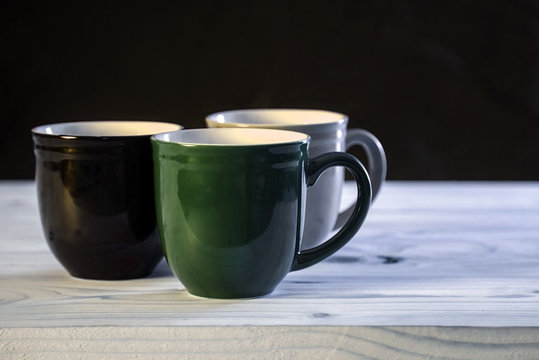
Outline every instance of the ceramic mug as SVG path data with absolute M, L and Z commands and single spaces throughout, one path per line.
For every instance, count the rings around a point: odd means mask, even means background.
M 368 174 L 359 161 L 351 155 L 335 151 L 309 159 L 308 151 L 309 135 L 296 132 L 266 129 L 192 129 L 152 136 L 155 176 L 157 220 L 166 259 L 174 273 L 192 295 L 213 298 L 243 298 L 256 297 L 271 293 L 288 272 L 305 268 L 315 264 L 338 250 L 356 234 L 367 214 L 371 199 L 371 187 Z M 304 219 L 306 189 L 316 182 L 321 173 L 335 166 L 343 166 L 350 170 L 361 189 L 352 216 L 338 233 L 318 247 L 299 251 Z
M 224 111 L 212 114 L 206 117 L 206 123 L 208 127 L 268 128 L 296 131 L 308 134 L 311 138 L 309 152 L 312 157 L 331 151 L 345 151 L 355 144 L 362 147 L 367 155 L 369 174 L 372 183 L 373 199 L 377 196 L 385 180 L 386 174 L 386 159 L 384 150 L 379 140 L 371 133 L 363 129 L 347 129 L 348 117 L 343 114 L 322 110 L 298 109 L 248 109 Z M 302 246 L 307 248 L 319 245 L 334 228 L 340 228 L 350 216 L 353 207 L 339 214 L 340 203 L 344 178 L 343 168 L 335 167 L 325 172 L 320 178 L 315 185 L 308 189 L 307 199 L 306 226 Z
M 42 226 L 49 246 L 55 256 L 72 276 L 91 279 L 126 279 L 142 277 L 149 274 L 163 257 L 156 224 L 153 185 L 153 169 L 150 136 L 157 133 L 181 129 L 180 125 L 169 123 L 134 121 L 89 121 L 60 123 L 40 126 L 32 129 L 36 162 L 36 181 Z

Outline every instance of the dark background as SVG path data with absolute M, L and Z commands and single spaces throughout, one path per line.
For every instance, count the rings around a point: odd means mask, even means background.
M 0 164 L 0 179 L 33 178 L 34 167 L 30 129 L 38 124 L 89 119 L 150 119 L 178 122 L 188 128 L 203 127 L 205 114 L 227 109 L 269 107 L 319 108 L 342 112 L 350 115 L 350 126 L 368 129 L 380 138 L 388 154 L 388 179 L 539 180 L 539 2 L 534 0 L 393 1 L 360 0 L 308 1 L 108 1 L 3 1 L 0 6 Z

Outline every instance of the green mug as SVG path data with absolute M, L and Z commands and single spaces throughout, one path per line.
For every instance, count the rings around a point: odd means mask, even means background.
M 371 185 L 368 174 L 360 162 L 351 155 L 340 152 L 331 152 L 309 159 L 308 154 L 309 136 L 298 132 L 266 129 L 212 128 L 185 130 L 159 134 L 152 137 L 157 221 L 165 257 L 173 272 L 191 295 L 213 298 L 241 298 L 258 297 L 271 293 L 288 272 L 302 269 L 318 263 L 344 246 L 359 230 L 367 214 L 371 201 Z M 334 166 L 343 166 L 351 172 L 358 186 L 358 198 L 352 216 L 339 232 L 322 244 L 312 249 L 300 250 L 304 219 L 306 189 L 314 184 L 323 171 Z

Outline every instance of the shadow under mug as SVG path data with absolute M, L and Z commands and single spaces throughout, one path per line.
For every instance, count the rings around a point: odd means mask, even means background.
M 207 116 L 205 120 L 208 127 L 259 128 L 279 129 L 299 132 L 308 134 L 311 138 L 309 149 L 310 156 L 316 156 L 333 151 L 346 151 L 354 145 L 360 145 L 365 152 L 368 162 L 368 170 L 372 186 L 373 200 L 376 198 L 386 178 L 386 159 L 384 150 L 379 140 L 371 133 L 363 129 L 347 129 L 348 119 L 346 115 L 332 111 L 308 109 L 244 109 L 242 110 L 232 110 L 215 113 Z M 334 167 L 321 175 L 316 184 L 308 189 L 307 194 L 306 226 L 302 244 L 302 248 L 309 248 L 320 244 L 332 230 L 340 228 L 350 216 L 353 206 L 339 214 L 344 176 L 344 168 Z
M 153 169 L 150 136 L 162 132 L 180 130 L 181 126 L 176 124 L 146 121 L 86 121 L 43 125 L 32 129 L 36 162 L 36 171 L 35 175 L 42 226 L 49 246 L 56 258 L 73 277 L 108 280 L 139 278 L 150 274 L 163 256 L 160 241 L 156 227 L 153 182 Z
M 336 252 L 355 235 L 366 217 L 371 201 L 371 184 L 367 173 L 357 158 L 342 152 L 332 152 L 309 158 L 308 151 L 309 135 L 290 131 L 263 129 L 214 129 L 185 130 L 152 136 L 154 162 L 157 220 L 166 259 L 174 273 L 191 294 L 211 298 L 245 298 L 262 296 L 272 292 L 288 272 L 305 268 L 315 264 Z M 313 186 L 323 172 L 335 166 L 345 166 L 353 175 L 360 191 L 351 217 L 338 233 L 316 248 L 300 250 L 304 218 L 306 188 Z

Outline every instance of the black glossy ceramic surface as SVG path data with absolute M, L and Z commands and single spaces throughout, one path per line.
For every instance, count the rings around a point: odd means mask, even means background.
M 142 277 L 151 273 L 162 257 L 160 239 L 156 228 L 151 147 L 148 136 L 104 138 L 93 137 L 53 136 L 33 133 L 36 161 L 36 180 L 42 225 L 49 246 L 56 257 L 72 276 L 93 279 L 126 279 Z

